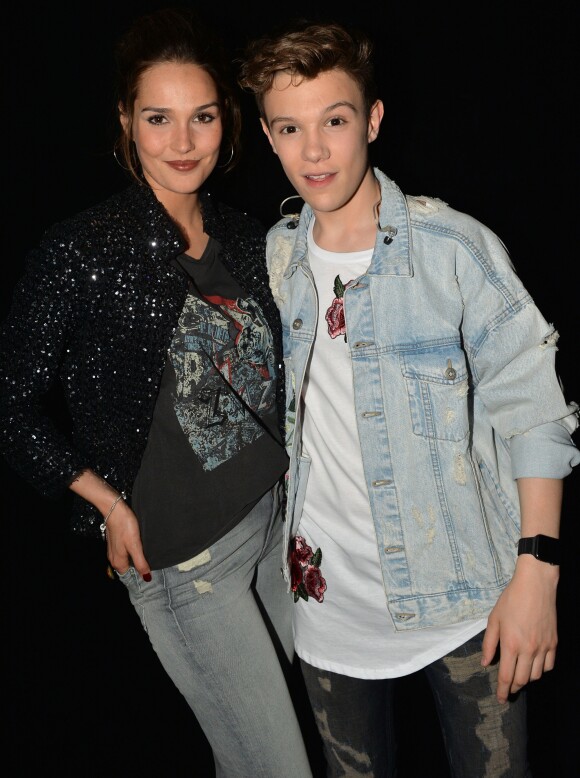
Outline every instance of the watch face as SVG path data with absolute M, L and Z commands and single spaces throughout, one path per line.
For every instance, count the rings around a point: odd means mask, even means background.
M 560 544 L 558 539 L 543 535 L 537 535 L 537 549 L 536 558 L 551 564 L 560 564 Z
M 538 535 L 534 537 L 522 538 L 518 544 L 518 554 L 529 553 L 539 560 L 551 564 L 556 565 L 560 565 L 560 542 L 558 539 L 543 535 Z

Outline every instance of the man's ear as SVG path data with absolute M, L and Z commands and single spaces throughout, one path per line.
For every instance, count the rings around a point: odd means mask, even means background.
M 369 143 L 373 142 L 378 137 L 380 125 L 384 114 L 384 106 L 382 100 L 377 100 L 373 105 L 370 112 L 368 124 L 367 138 Z
M 263 130 L 267 137 L 272 149 L 275 154 L 277 154 L 277 153 L 271 134 L 266 122 L 263 118 L 260 118 L 260 122 Z

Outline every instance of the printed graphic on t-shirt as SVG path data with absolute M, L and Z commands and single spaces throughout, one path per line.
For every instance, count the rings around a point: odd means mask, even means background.
M 264 433 L 264 428 L 254 417 L 251 411 L 259 416 L 271 410 L 275 401 L 275 365 L 272 338 L 261 311 L 255 302 L 242 299 L 233 300 L 215 296 L 206 298 L 210 305 L 192 295 L 188 295 L 170 349 L 170 358 L 176 374 L 175 412 L 182 428 L 204 469 L 210 471 L 234 456 Z
M 345 317 L 344 314 L 344 294 L 345 290 L 354 284 L 354 280 L 350 280 L 345 286 L 342 282 L 338 274 L 335 278 L 333 287 L 334 297 L 325 315 L 325 318 L 328 325 L 328 332 L 331 338 L 333 339 L 340 335 L 344 335 L 345 342 L 347 341 Z
M 307 602 L 310 596 L 320 603 L 324 601 L 324 594 L 327 588 L 326 580 L 321 574 L 322 551 L 319 547 L 315 553 L 302 536 L 296 535 L 291 542 L 290 564 L 291 568 L 291 587 L 295 603 L 301 598 Z

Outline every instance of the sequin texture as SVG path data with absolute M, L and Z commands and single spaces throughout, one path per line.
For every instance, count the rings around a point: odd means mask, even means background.
M 129 498 L 144 451 L 167 353 L 187 292 L 186 278 L 169 263 L 185 247 L 183 236 L 148 186 L 135 184 L 99 204 L 51 227 L 26 259 L 24 273 L 15 290 L 11 308 L 0 333 L 0 451 L 11 467 L 47 497 L 60 495 L 83 470 L 90 467 Z M 201 200 L 205 231 L 222 243 L 222 260 L 239 284 L 256 298 L 272 329 L 278 358 L 278 409 L 283 420 L 283 390 L 281 330 L 278 312 L 270 292 L 265 262 L 265 229 L 257 220 L 203 194 Z M 83 499 L 74 494 L 71 522 L 73 532 L 100 537 L 101 514 Z M 45 398 L 60 384 L 68 412 L 57 419 L 44 413 Z

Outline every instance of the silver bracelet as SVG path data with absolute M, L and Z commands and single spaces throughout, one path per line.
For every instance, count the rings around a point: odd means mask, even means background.
M 103 540 L 106 540 L 106 525 L 108 520 L 111 515 L 117 504 L 121 499 L 126 501 L 126 496 L 125 492 L 121 492 L 115 499 L 112 505 L 100 526 L 100 529 Z

